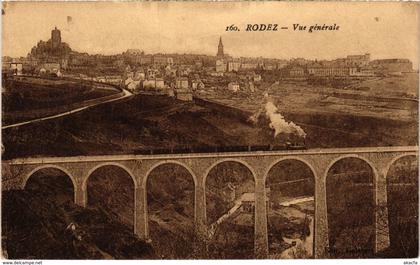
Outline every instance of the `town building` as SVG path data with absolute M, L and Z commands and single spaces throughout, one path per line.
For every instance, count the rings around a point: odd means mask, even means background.
M 153 64 L 159 66 L 166 66 L 168 65 L 172 66 L 174 62 L 173 63 L 173 58 L 171 57 L 155 55 L 154 57 L 153 55 Z
M 301 77 L 305 75 L 305 71 L 304 68 L 296 66 L 297 67 L 292 67 L 289 71 L 289 76 L 294 77 Z
M 136 62 L 141 65 L 148 65 L 152 64 L 153 58 L 152 56 L 148 55 L 144 56 L 142 56 L 137 58 Z
M 56 29 L 58 28 L 56 26 L 51 32 L 51 41 L 52 49 L 58 49 L 61 43 L 61 34 L 60 30 Z
M 277 64 L 272 62 L 266 62 L 268 63 L 264 63 L 262 66 L 263 69 L 266 70 L 270 71 L 278 69 L 277 68 Z
M 280 60 L 282 61 L 278 61 L 277 64 L 277 69 L 282 69 L 286 67 L 289 63 L 289 62 L 285 60 Z
M 144 51 L 139 49 L 126 49 L 128 50 L 124 53 L 127 55 L 132 56 L 142 56 L 144 55 Z
M 386 74 L 399 74 L 413 71 L 413 66 L 411 61 L 407 59 L 382 59 L 378 60 L 373 60 L 370 64 L 370 65 L 373 69 L 375 73 Z
M 166 87 L 162 78 L 154 78 L 152 79 L 147 79 L 143 81 L 142 82 L 142 88 L 145 90 L 164 90 Z
M 188 78 L 186 77 L 178 77 L 177 79 L 176 77 L 175 84 L 175 88 L 178 89 L 189 89 L 188 80 Z
M 351 68 L 350 71 L 350 76 L 363 77 L 371 77 L 375 75 L 374 70 L 371 66 L 363 66 L 365 67 Z
M 215 77 L 223 77 L 224 76 L 224 72 L 212 72 L 211 71 L 210 76 Z
M 137 69 L 134 73 L 133 79 L 136 80 L 145 80 L 145 74 L 143 69 Z
M 125 87 L 129 90 L 133 92 L 137 92 L 139 90 L 141 82 L 140 80 L 134 80 L 131 78 L 129 78 L 125 80 Z
M 234 71 L 237 72 L 240 70 L 241 66 L 241 62 L 237 60 L 232 60 L 228 62 L 227 67 L 227 71 L 230 72 Z
M 345 64 L 341 63 L 325 61 L 320 63 L 317 62 L 309 65 L 307 69 L 308 73 L 311 76 L 324 77 L 342 77 L 349 76 L 356 72 L 357 72 L 357 68 L 355 67 L 346 66 Z
M 192 101 L 193 99 L 192 92 L 188 89 L 175 89 L 174 91 L 176 99 L 184 101 Z
M 350 66 L 356 66 L 361 67 L 366 66 L 369 64 L 370 60 L 370 55 L 371 54 L 367 53 L 363 55 L 348 55 L 345 60 L 347 65 Z
M 222 73 L 227 71 L 227 64 L 225 60 L 223 59 L 219 59 L 217 60 L 216 61 L 216 72 L 220 72 Z
M 158 69 L 152 68 L 148 68 L 146 71 L 146 79 L 154 79 L 160 75 L 160 73 Z
M 256 69 L 258 65 L 257 63 L 249 62 L 242 62 L 241 65 L 241 70 L 252 70 Z
M 47 41 L 39 41 L 36 46 L 33 47 L 28 55 L 28 59 L 32 60 L 36 60 L 41 63 L 50 62 L 55 62 L 60 64 L 61 68 L 65 69 L 68 65 L 70 54 L 74 53 L 66 42 L 62 42 L 60 30 L 55 27 L 51 32 L 51 38 Z
M 233 92 L 238 92 L 240 88 L 240 87 L 239 83 L 235 82 L 230 82 L 228 85 L 228 89 Z
M 255 193 L 250 192 L 248 193 L 243 193 L 241 197 L 240 196 L 241 204 L 241 211 L 247 213 L 253 213 L 255 209 Z M 266 202 L 266 206 L 268 209 L 269 201 L 269 195 L 268 195 L 266 196 L 265 197 Z M 268 189 L 267 187 L 266 189 Z
M 23 71 L 23 64 L 21 63 L 16 62 L 12 62 L 11 64 L 10 62 L 10 72 L 14 75 L 22 75 Z
M 56 72 L 60 70 L 60 64 L 55 62 L 47 62 L 43 64 L 42 63 L 41 68 L 45 69 L 47 73 L 52 73 Z
M 200 80 L 194 80 L 192 81 L 191 82 L 191 88 L 193 91 L 198 90 L 206 88 L 205 87 L 204 83 Z

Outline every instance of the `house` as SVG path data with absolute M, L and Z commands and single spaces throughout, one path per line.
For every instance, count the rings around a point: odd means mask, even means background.
M 301 67 L 292 67 L 289 71 L 289 76 L 294 77 L 300 77 L 304 76 L 305 73 L 303 68 Z
M 155 78 L 153 79 L 147 79 L 143 81 L 142 80 L 142 85 L 143 89 L 148 90 L 161 90 L 166 88 L 165 83 L 164 85 L 164 80 L 161 78 Z
M 253 78 L 254 82 L 258 82 L 262 80 L 262 78 L 260 74 L 257 74 L 253 75 Z
M 131 91 L 137 91 L 140 85 L 141 81 L 137 80 L 132 80 L 131 82 L 126 85 L 127 89 Z
M 133 73 L 133 79 L 136 80 L 145 80 L 145 74 L 143 70 L 141 69 L 139 69 Z
M 401 73 L 408 72 L 412 72 L 413 70 L 413 65 L 411 61 L 407 59 L 381 59 L 377 60 L 373 60 L 370 64 L 370 66 L 374 68 L 375 72 L 383 74 Z
M 176 77 L 175 84 L 175 88 L 180 89 L 188 89 L 189 87 L 188 82 L 188 78 L 186 77 L 178 77 L 177 79 Z
M 55 73 L 60 70 L 60 65 L 59 63 L 51 62 L 47 62 L 42 65 L 42 69 L 43 67 L 47 72 L 51 73 Z
M 254 211 L 255 207 L 255 193 L 251 193 L 251 192 L 249 193 L 243 193 L 240 199 L 241 201 L 241 208 L 242 212 L 251 213 Z M 269 196 L 265 196 L 266 204 L 267 208 L 269 204 Z
M 228 88 L 230 91 L 237 92 L 238 92 L 240 88 L 239 84 L 236 82 L 231 82 L 228 84 Z
M 191 83 L 191 87 L 193 91 L 200 89 L 204 89 L 205 87 L 204 83 L 200 80 L 193 80 Z
M 191 91 L 187 89 L 175 89 L 174 93 L 176 97 L 176 99 L 184 101 L 192 101 L 193 98 L 192 95 Z
M 22 75 L 23 64 L 21 63 L 17 63 L 13 62 L 11 63 L 10 64 L 10 69 L 9 67 L 10 71 L 14 74 L 12 75 Z
M 222 72 L 212 72 L 211 71 L 210 76 L 215 77 L 223 77 L 224 75 L 224 73 Z
M 240 61 L 237 61 L 233 60 L 228 62 L 227 67 L 228 72 L 232 72 L 233 71 L 238 72 L 241 66 L 241 65 Z
M 345 64 L 335 62 L 323 62 L 323 64 L 317 63 L 311 64 L 308 68 L 308 74 L 314 76 L 326 77 L 333 76 L 348 76 L 353 72 L 355 71 L 356 67 L 350 67 L 345 65 Z
M 217 60 L 216 61 L 216 72 L 217 72 L 221 73 L 226 72 L 227 68 L 227 64 L 224 59 L 219 59 Z

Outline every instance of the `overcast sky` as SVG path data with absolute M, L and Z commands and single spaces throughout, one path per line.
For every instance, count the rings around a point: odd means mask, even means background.
M 349 2 L 339 3 L 317 2 L 248 2 L 244 3 L 232 2 L 206 2 L 120 3 L 75 3 L 22 2 L 2 4 L 5 11 L 3 18 L 3 54 L 11 56 L 25 56 L 39 40 L 49 40 L 51 29 L 57 26 L 62 32 L 62 40 L 68 43 L 72 49 L 81 52 L 109 54 L 116 54 L 131 48 L 141 49 L 148 53 L 194 53 L 216 55 L 218 39 L 222 36 L 226 52 L 233 56 L 260 56 L 286 59 L 300 57 L 312 59 L 331 59 L 352 54 L 371 53 L 371 58 L 406 58 L 418 65 L 418 44 L 419 36 L 418 3 L 363 3 Z M 326 32 L 295 32 L 292 25 L 298 23 L 302 25 L 324 24 L 341 26 L 338 31 Z M 290 28 L 274 32 L 244 32 L 247 23 L 276 23 Z M 232 24 L 239 26 L 241 32 L 226 32 L 225 27 Z M 73 18 L 68 23 L 68 17 Z

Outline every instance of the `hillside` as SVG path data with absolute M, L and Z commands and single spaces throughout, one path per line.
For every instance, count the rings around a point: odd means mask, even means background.
M 238 117 L 228 115 L 221 109 L 198 106 L 193 103 L 180 101 L 162 96 L 152 96 L 138 95 L 133 98 L 96 107 L 70 116 L 20 127 L 3 130 L 2 135 L 5 151 L 3 159 L 19 157 L 118 154 L 134 153 L 139 150 L 146 150 L 160 148 L 219 146 L 254 145 L 281 144 L 285 142 L 286 138 L 278 137 L 274 138 L 274 132 L 267 123 L 257 126 Z M 417 125 L 412 122 L 336 113 L 303 113 L 285 112 L 284 116 L 287 121 L 292 121 L 301 127 L 306 133 L 306 147 L 313 148 L 368 146 L 411 145 L 417 144 Z
M 62 173 L 46 170 L 30 179 L 26 190 L 2 192 L 2 247 L 7 253 L 7 257 L 11 259 L 98 259 L 154 258 L 152 247 L 134 236 L 131 229 L 123 224 L 110 213 L 98 207 L 81 208 L 72 202 L 73 197 L 70 179 L 65 179 Z M 71 224 L 75 224 L 75 231 L 70 229 Z

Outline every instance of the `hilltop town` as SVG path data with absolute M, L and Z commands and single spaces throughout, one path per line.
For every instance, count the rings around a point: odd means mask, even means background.
M 46 41 L 41 40 L 33 47 L 26 57 L 14 58 L 3 56 L 2 72 L 6 74 L 19 75 L 33 75 L 53 77 L 64 77 L 95 81 L 114 84 L 125 88 L 135 93 L 142 93 L 168 95 L 182 100 L 191 101 L 193 93 L 208 94 L 215 94 L 222 89 L 235 93 L 254 93 L 264 82 L 281 81 L 310 81 L 314 83 L 329 84 L 348 84 L 355 80 L 365 80 L 377 77 L 400 76 L 405 73 L 414 72 L 412 62 L 407 59 L 396 58 L 371 60 L 371 54 L 351 55 L 333 60 L 310 60 L 302 58 L 293 58 L 289 60 L 257 57 L 251 58 L 240 57 L 236 58 L 229 56 L 225 49 L 221 36 L 215 56 L 194 54 L 148 54 L 140 49 L 129 49 L 125 52 L 113 55 L 89 54 L 72 50 L 68 44 L 62 41 L 60 29 L 54 28 L 51 32 L 51 38 Z

